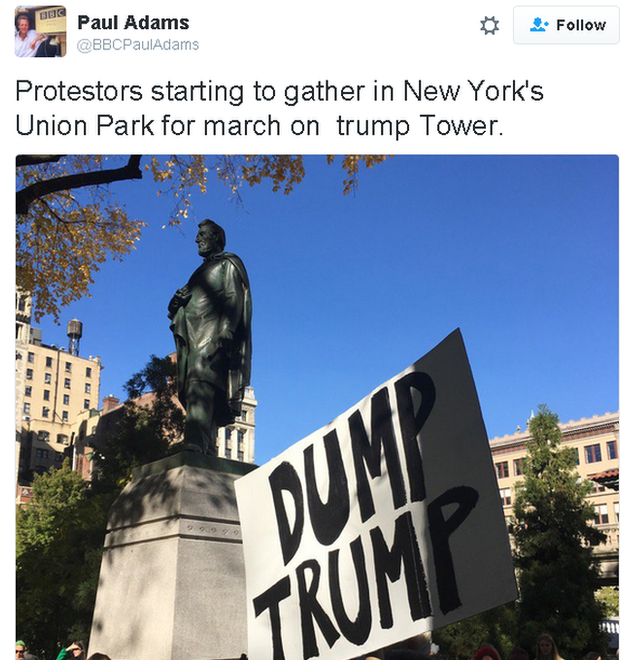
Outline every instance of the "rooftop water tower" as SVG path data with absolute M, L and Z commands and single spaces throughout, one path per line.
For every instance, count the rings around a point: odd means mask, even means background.
M 67 335 L 69 339 L 69 353 L 75 356 L 79 356 L 79 350 L 80 340 L 82 336 L 83 325 L 79 320 L 73 319 L 67 323 Z

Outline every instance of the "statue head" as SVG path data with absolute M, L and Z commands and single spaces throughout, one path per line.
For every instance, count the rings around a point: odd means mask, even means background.
M 226 236 L 223 228 L 208 218 L 198 224 L 199 228 L 195 241 L 198 245 L 198 254 L 204 258 L 217 254 L 223 250 L 226 244 Z

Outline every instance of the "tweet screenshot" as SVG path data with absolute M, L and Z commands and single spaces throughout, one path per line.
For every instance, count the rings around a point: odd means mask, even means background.
M 639 460 L 637 415 L 638 133 L 636 78 L 640 10 L 629 0 L 612 5 L 522 5 L 506 2 L 335 2 L 77 2 L 3 6 L 14 27 L 14 48 L 3 49 L 2 207 L 16 224 L 6 223 L 2 243 L 8 284 L 3 289 L 6 379 L 3 522 L 8 530 L 2 563 L 6 594 L 2 638 L 20 660 L 615 660 L 630 655 L 635 578 L 632 467 Z M 629 510 L 626 534 L 620 535 L 620 500 Z

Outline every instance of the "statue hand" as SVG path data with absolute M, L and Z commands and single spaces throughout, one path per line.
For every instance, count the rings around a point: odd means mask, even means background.
M 185 285 L 176 291 L 173 298 L 178 298 L 186 303 L 191 297 L 191 293 L 187 285 Z
M 191 296 L 187 286 L 184 286 L 176 291 L 170 302 L 168 307 L 170 315 L 174 315 L 180 307 L 186 305 L 189 300 Z

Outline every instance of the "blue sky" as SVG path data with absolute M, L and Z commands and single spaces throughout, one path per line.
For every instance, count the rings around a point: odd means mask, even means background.
M 459 326 L 467 348 L 489 437 L 513 433 L 539 404 L 545 403 L 565 421 L 618 410 L 618 162 L 616 157 L 487 157 L 397 156 L 362 173 L 356 195 L 342 195 L 343 170 L 319 157 L 306 158 L 306 179 L 288 196 L 271 192 L 269 184 L 242 189 L 242 206 L 230 199 L 230 192 L 214 182 L 204 196 L 194 192 L 193 213 L 180 230 L 161 229 L 173 207 L 149 179 L 113 185 L 113 190 L 133 216 L 148 222 L 136 251 L 122 262 L 107 262 L 96 276 L 91 296 L 63 310 L 61 327 L 46 318 L 40 324 L 45 342 L 66 345 L 66 320 L 77 317 L 85 324 L 80 355 L 100 355 L 103 364 L 101 394 L 123 397 L 122 384 L 154 354 L 165 355 L 174 349 L 165 308 L 174 291 L 185 283 L 199 262 L 194 241 L 197 222 L 209 216 L 226 227 L 227 249 L 241 256 L 249 271 L 254 301 L 254 353 L 252 382 L 257 400 L 256 462 L 262 463 L 325 424 L 422 356 Z

